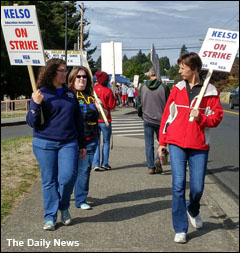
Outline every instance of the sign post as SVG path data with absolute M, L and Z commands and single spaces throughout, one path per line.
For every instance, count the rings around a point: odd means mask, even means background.
M 115 42 L 111 41 L 112 51 L 112 71 L 111 84 L 113 81 L 113 87 L 114 85 L 113 89 L 115 90 L 115 56 L 114 43 Z
M 205 39 L 200 50 L 199 55 L 202 61 L 203 65 L 203 69 L 208 69 L 208 72 L 202 88 L 201 89 L 199 96 L 193 109 L 198 109 L 202 99 L 206 90 L 212 74 L 214 70 L 219 71 L 230 72 L 237 52 L 239 47 L 239 33 L 236 31 L 231 31 L 214 28 L 209 28 L 206 35 Z M 188 121 L 193 121 L 194 117 L 190 117 Z

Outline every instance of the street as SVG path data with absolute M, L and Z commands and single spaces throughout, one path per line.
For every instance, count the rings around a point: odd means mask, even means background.
M 229 113 L 225 111 L 223 120 L 220 124 L 216 129 L 212 129 L 210 143 L 211 143 L 208 162 L 208 172 L 211 173 L 216 182 L 218 182 L 219 186 L 228 192 L 229 196 L 239 202 L 239 115 Z M 223 108 L 228 111 L 232 111 L 236 112 L 240 109 L 237 106 L 235 110 L 230 110 L 224 103 Z

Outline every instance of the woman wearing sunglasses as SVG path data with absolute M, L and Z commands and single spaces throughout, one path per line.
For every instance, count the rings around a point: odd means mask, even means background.
M 84 122 L 86 139 L 86 144 L 87 154 L 84 160 L 78 159 L 78 173 L 74 188 L 75 202 L 75 207 L 83 209 L 91 209 L 90 205 L 86 203 L 89 187 L 90 174 L 92 165 L 93 157 L 97 146 L 98 140 L 98 118 L 99 116 L 97 102 L 95 105 L 95 100 L 93 94 L 93 85 L 90 74 L 87 68 L 82 66 L 73 69 L 70 73 L 68 79 L 68 87 L 73 90 L 77 97 L 79 104 L 81 110 L 84 118 Z M 98 103 L 102 103 L 99 99 Z

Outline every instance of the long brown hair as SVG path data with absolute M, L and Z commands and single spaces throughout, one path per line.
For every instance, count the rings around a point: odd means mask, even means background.
M 37 88 L 40 88 L 45 85 L 49 87 L 54 87 L 53 83 L 53 79 L 54 79 L 57 73 L 57 70 L 60 65 L 66 65 L 66 63 L 64 60 L 56 58 L 51 58 L 53 59 L 48 60 L 46 66 L 44 66 L 39 69 L 39 73 L 36 85 L 37 85 Z
M 74 67 L 70 73 L 68 77 L 68 87 L 76 93 L 76 90 L 74 86 L 75 80 L 77 75 L 79 71 L 80 70 L 84 70 L 86 72 L 87 78 L 87 82 L 86 87 L 84 91 L 85 93 L 89 95 L 93 95 L 93 85 L 89 71 L 86 67 L 82 66 L 78 67 Z

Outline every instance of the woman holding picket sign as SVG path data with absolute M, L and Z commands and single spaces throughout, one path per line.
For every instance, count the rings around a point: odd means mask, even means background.
M 83 159 L 78 158 L 78 173 L 74 189 L 75 202 L 75 206 L 82 209 L 87 210 L 92 208 L 86 201 L 88 195 L 89 187 L 90 176 L 93 159 L 98 143 L 99 134 L 98 127 L 98 121 L 100 114 L 98 111 L 100 111 L 99 104 L 103 104 L 99 98 L 96 102 L 94 97 L 93 90 L 93 83 L 91 77 L 90 68 L 89 70 L 83 66 L 73 68 L 69 75 L 68 80 L 68 87 L 73 90 L 76 95 L 79 102 L 79 106 L 82 112 L 84 120 L 86 142 L 87 156 Z
M 67 70 L 65 61 L 53 58 L 47 62 L 46 66 L 41 67 L 37 82 L 37 91 L 32 94 L 32 98 L 30 103 L 30 107 L 26 118 L 28 125 L 33 128 L 33 152 L 39 164 L 41 172 L 44 210 L 44 218 L 45 224 L 43 230 L 55 230 L 55 224 L 57 220 L 57 214 L 59 209 L 61 212 L 61 220 L 64 225 L 71 225 L 71 217 L 68 209 L 70 205 L 70 199 L 73 189 L 76 177 L 77 160 L 79 155 L 83 160 L 86 154 L 85 143 L 85 136 L 83 118 L 78 101 L 74 93 L 65 84 Z M 41 125 L 41 108 L 44 116 L 44 123 Z
M 209 148 L 209 128 L 217 127 L 223 117 L 223 111 L 218 94 L 217 90 L 213 85 L 209 84 L 203 97 L 200 104 L 199 109 L 193 109 L 204 81 L 199 76 L 202 66 L 202 62 L 197 53 L 187 52 L 182 54 L 178 60 L 179 72 L 183 79 L 173 87 L 169 97 L 162 117 L 159 134 L 159 156 L 163 157 L 163 149 L 167 149 L 167 144 L 169 144 L 170 159 L 172 172 L 172 214 L 173 226 L 176 233 L 174 241 L 178 243 L 185 243 L 188 229 L 188 216 L 191 223 L 194 227 L 198 229 L 202 227 L 202 220 L 200 216 L 200 200 L 203 193 L 205 176 L 208 158 Z M 190 186 L 189 201 L 185 202 L 186 176 L 186 170 L 187 162 L 189 166 L 190 180 L 189 184 Z M 189 121 L 189 117 L 194 117 L 193 122 Z

